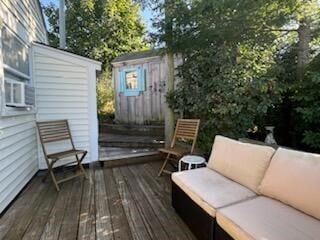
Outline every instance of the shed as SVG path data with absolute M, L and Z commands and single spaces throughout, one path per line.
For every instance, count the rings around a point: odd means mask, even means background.
M 115 89 L 115 120 L 120 123 L 133 124 L 141 124 L 158 123 L 164 121 L 164 114 L 165 100 L 166 84 L 167 68 L 166 57 L 161 55 L 160 50 L 149 50 L 147 51 L 135 52 L 122 55 L 114 59 L 112 63 L 113 69 L 113 78 Z

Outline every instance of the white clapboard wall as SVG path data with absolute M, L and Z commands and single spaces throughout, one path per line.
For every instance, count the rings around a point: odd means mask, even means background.
M 0 203 L 0 213 L 2 212 L 27 183 L 38 170 L 38 159 L 36 135 L 35 124 L 35 112 L 28 112 L 30 113 L 17 114 L 2 116 L 0 113 Z M 0 17 L 2 27 L 6 27 L 10 31 L 15 34 L 29 47 L 32 41 L 47 42 L 47 35 L 38 0 L 0 0 Z M 0 84 L 3 80 L 3 65 L 0 51 Z M 0 102 L 4 93 L 0 90 Z
M 35 86 L 36 97 L 37 121 L 43 121 L 65 119 L 69 121 L 72 136 L 76 147 L 80 149 L 84 149 L 88 151 L 87 157 L 84 159 L 86 163 L 98 160 L 98 128 L 96 98 L 96 71 L 101 69 L 101 63 L 64 51 L 39 44 L 33 44 L 33 71 Z M 49 152 L 58 152 L 64 150 L 70 149 L 70 145 L 63 142 L 61 143 L 55 143 L 48 146 Z M 40 169 L 47 168 L 41 149 L 39 147 L 39 165 Z M 70 161 L 73 159 L 68 159 L 66 161 Z

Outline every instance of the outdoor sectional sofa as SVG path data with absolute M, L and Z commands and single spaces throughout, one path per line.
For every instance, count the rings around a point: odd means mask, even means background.
M 231 239 L 240 240 L 320 240 L 320 155 L 279 148 L 275 150 L 271 147 L 239 142 L 220 136 L 216 136 L 210 158 L 207 167 L 172 174 L 172 203 L 174 208 L 199 240 L 227 240 Z

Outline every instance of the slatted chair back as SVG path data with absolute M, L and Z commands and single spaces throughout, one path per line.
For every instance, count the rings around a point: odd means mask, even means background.
M 67 120 L 57 120 L 55 121 L 49 121 L 37 122 L 37 127 L 41 144 L 45 158 L 48 168 L 48 174 L 44 177 L 44 181 L 50 174 L 58 192 L 60 190 L 59 185 L 61 183 L 72 179 L 79 176 L 83 175 L 87 178 L 85 171 L 82 165 L 82 162 L 88 152 L 85 150 L 76 149 L 71 136 L 69 125 Z M 62 159 L 71 157 L 73 156 L 75 157 L 75 161 L 72 162 L 68 161 L 60 166 L 67 165 L 76 163 L 76 167 L 81 171 L 80 174 L 77 173 L 67 177 L 57 180 L 55 175 L 53 171 L 54 165 L 56 162 Z M 46 144 L 57 142 L 61 142 L 62 141 L 70 141 L 71 149 L 66 150 L 59 152 L 48 154 L 46 150 Z
M 59 120 L 55 121 L 37 122 L 37 127 L 40 139 L 45 155 L 46 155 L 46 151 L 45 146 L 48 143 L 70 140 L 72 149 L 75 149 L 73 141 L 71 135 L 69 125 L 67 120 Z
M 186 141 L 184 140 L 188 140 L 192 142 L 191 149 L 190 153 L 193 153 L 195 147 L 196 141 L 198 134 L 200 122 L 200 119 L 178 119 L 177 122 L 175 131 L 172 143 L 171 142 L 171 147 L 172 149 L 175 145 L 177 141 L 181 140 Z

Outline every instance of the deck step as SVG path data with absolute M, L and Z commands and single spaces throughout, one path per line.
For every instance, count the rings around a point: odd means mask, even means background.
M 141 136 L 150 136 L 163 137 L 164 135 L 164 125 L 135 125 L 117 124 L 113 124 L 105 123 L 100 125 L 100 133 L 103 134 L 115 134 L 120 135 Z
M 104 147 L 100 146 L 99 155 L 99 159 L 100 161 L 104 161 L 122 159 L 134 158 L 147 156 L 151 156 L 158 155 L 159 153 L 156 149 L 144 148 L 122 148 L 108 147 Z
M 100 146 L 105 147 L 110 147 L 131 148 L 151 148 L 155 149 L 160 148 L 164 146 L 164 138 L 155 136 L 142 136 L 126 135 L 112 134 L 108 133 L 110 134 L 100 134 L 99 141 Z

